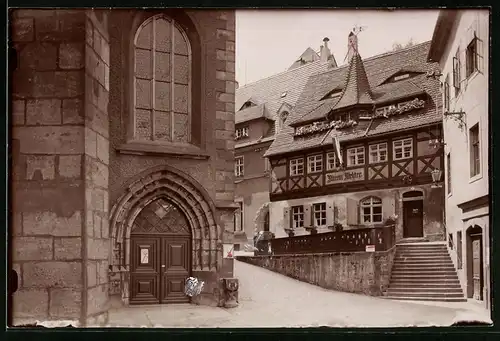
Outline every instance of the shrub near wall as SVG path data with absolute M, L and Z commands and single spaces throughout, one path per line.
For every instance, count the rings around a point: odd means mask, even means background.
M 238 256 L 237 260 L 268 269 L 295 279 L 329 289 L 347 292 L 364 294 L 372 296 L 380 296 L 388 288 L 395 251 L 395 246 L 391 249 L 383 252 L 327 253 L 268 256 Z

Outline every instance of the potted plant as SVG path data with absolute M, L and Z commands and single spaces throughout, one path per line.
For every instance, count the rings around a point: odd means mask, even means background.
M 334 233 L 335 232 L 339 232 L 343 231 L 343 225 L 339 223 L 335 223 L 333 226 Z

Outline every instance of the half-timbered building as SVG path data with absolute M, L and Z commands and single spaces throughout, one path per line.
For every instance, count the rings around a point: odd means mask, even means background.
M 277 237 L 383 225 L 388 219 L 396 222 L 396 241 L 405 238 L 419 238 L 432 241 L 444 239 L 443 213 L 444 192 L 439 183 L 443 162 L 443 148 L 438 142 L 442 137 L 440 83 L 432 75 L 438 71 L 438 65 L 427 61 L 430 41 L 404 49 L 379 55 L 363 60 L 358 51 L 357 36 L 351 32 L 348 38 L 348 64 L 311 76 L 284 126 L 266 153 L 271 165 L 270 194 L 270 226 Z
M 297 101 L 310 76 L 337 66 L 335 59 L 328 46 L 328 38 L 324 38 L 319 54 L 309 47 L 300 56 L 286 71 L 271 76 L 245 85 L 236 89 L 235 138 L 235 200 L 238 207 L 235 213 L 235 249 L 237 250 L 247 243 L 253 245 L 254 236 L 261 231 L 269 231 L 269 173 L 270 169 L 268 159 L 263 156 L 274 139 L 276 133 L 280 131 Z

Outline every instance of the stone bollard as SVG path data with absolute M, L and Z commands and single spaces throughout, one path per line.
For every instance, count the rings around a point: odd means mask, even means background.
M 238 296 L 239 282 L 237 278 L 224 278 L 223 280 L 224 298 L 224 307 L 227 308 L 233 308 L 238 306 Z

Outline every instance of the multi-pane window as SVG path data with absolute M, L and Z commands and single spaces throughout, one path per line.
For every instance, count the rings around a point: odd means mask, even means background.
M 328 171 L 337 169 L 340 167 L 340 163 L 335 152 L 331 152 L 327 153 L 327 169 Z
M 293 206 L 292 209 L 292 227 L 295 228 L 300 228 L 304 226 L 304 210 L 303 206 Z
M 338 119 L 343 122 L 347 122 L 347 121 L 351 120 L 351 115 L 350 113 L 346 113 L 341 115 L 340 116 L 339 114 Z
M 298 159 L 294 159 L 290 160 L 290 174 L 291 176 L 302 175 L 304 172 L 304 162 L 303 158 L 296 158 Z
M 323 156 L 320 154 L 316 155 L 308 156 L 308 173 L 315 173 L 323 171 Z
M 466 77 L 468 77 L 474 73 L 474 71 L 478 70 L 478 59 L 477 38 L 474 38 L 469 44 L 467 47 L 466 54 Z
M 364 165 L 365 161 L 365 151 L 364 147 L 358 147 L 354 148 L 351 148 L 347 150 L 347 165 L 349 166 L 360 165 Z
M 243 221 L 244 223 L 243 214 L 243 202 L 237 202 L 238 207 L 235 211 L 234 216 L 234 231 L 243 231 Z
M 149 141 L 153 140 L 160 141 L 186 143 L 190 143 L 191 105 L 191 50 L 188 38 L 179 25 L 173 20 L 163 15 L 156 15 L 145 21 L 137 30 L 134 41 L 133 105 L 134 113 L 134 139 Z
M 361 201 L 361 220 L 363 224 L 367 224 L 376 223 L 382 222 L 382 199 L 375 197 L 370 197 Z
M 472 177 L 478 175 L 480 172 L 480 152 L 479 129 L 479 125 L 477 124 L 471 128 L 469 132 L 470 156 L 470 176 Z
M 393 156 L 394 160 L 399 160 L 409 158 L 411 158 L 413 154 L 413 140 L 412 138 L 408 138 L 406 139 L 395 141 L 393 143 Z
M 248 137 L 249 133 L 249 128 L 247 127 L 244 127 L 236 129 L 235 134 L 235 135 L 237 139 L 245 137 Z
M 243 156 L 241 156 L 235 158 L 235 176 L 238 177 L 242 177 L 244 174 L 244 160 Z
M 387 143 L 381 143 L 377 144 L 374 144 L 369 146 L 369 162 L 372 163 L 384 162 L 387 161 Z
M 451 170 L 451 153 L 448 153 L 447 156 L 447 193 L 450 194 L 451 194 L 452 189 Z
M 443 87 L 444 87 L 443 92 L 444 99 L 443 100 L 444 103 L 443 103 L 445 111 L 448 111 L 450 108 L 450 90 L 449 81 L 449 77 L 447 74 Z
M 326 226 L 326 203 L 316 203 L 312 205 L 313 221 L 313 226 L 316 227 Z

